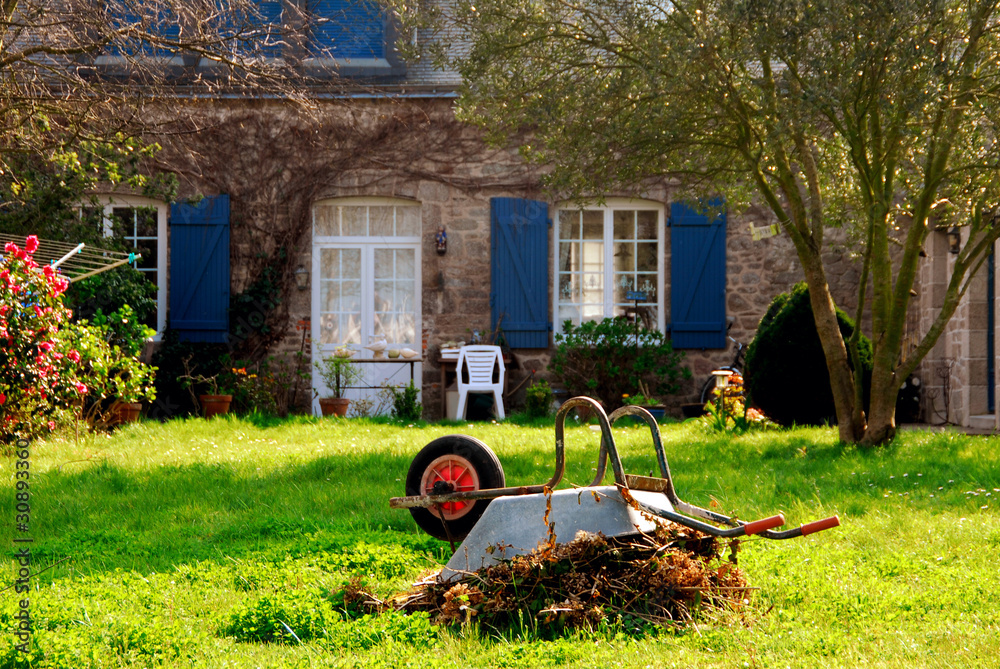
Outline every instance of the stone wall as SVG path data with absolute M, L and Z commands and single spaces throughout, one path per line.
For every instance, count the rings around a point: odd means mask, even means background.
M 210 148 L 189 149 L 200 141 L 187 136 L 164 155 L 182 175 L 182 196 L 200 193 L 229 192 L 233 198 L 233 290 L 238 291 L 253 281 L 259 271 L 255 254 L 264 251 L 273 254 L 282 246 L 291 250 L 283 270 L 285 283 L 275 328 L 282 333 L 268 345 L 271 353 L 290 355 L 304 348 L 302 324 L 310 319 L 310 291 L 294 288 L 294 270 L 312 267 L 311 205 L 322 199 L 351 196 L 404 198 L 420 203 L 422 218 L 423 401 L 427 418 L 439 418 L 442 392 L 436 352 L 442 340 L 468 340 L 472 330 L 490 330 L 490 198 L 497 196 L 544 198 L 539 189 L 539 173 L 511 152 L 485 147 L 472 129 L 455 124 L 448 100 L 408 104 L 390 102 L 352 103 L 359 136 L 353 137 L 340 117 L 349 111 L 343 102 L 332 104 L 324 112 L 338 121 L 327 123 L 321 118 L 290 121 L 286 113 L 260 109 L 255 124 L 254 143 L 239 148 L 239 160 L 227 160 L 225 154 L 210 156 Z M 760 228 L 774 222 L 766 210 L 754 207 L 747 212 L 729 213 L 727 236 L 727 312 L 733 323 L 731 337 L 748 344 L 770 301 L 802 278 L 793 246 L 784 235 L 754 241 L 750 225 Z M 837 301 L 852 314 L 856 296 L 857 269 L 845 249 L 834 244 L 827 260 L 830 283 Z M 733 347 L 722 350 L 687 350 L 685 363 L 694 375 L 673 402 L 675 413 L 682 402 L 693 400 L 713 367 L 731 362 Z M 537 378 L 546 378 L 550 350 L 519 350 L 509 385 L 513 387 L 534 370 Z M 667 182 L 648 185 L 641 197 L 668 205 L 677 195 Z M 664 281 L 665 308 L 669 322 L 670 228 L 666 228 Z M 448 252 L 437 256 L 432 237 L 441 226 L 448 232 Z M 281 117 L 282 132 L 266 133 L 268 113 Z M 201 138 L 205 148 L 226 142 Z M 298 401 L 308 402 L 308 392 L 302 392 Z M 523 391 L 510 401 L 516 407 Z M 269 143 L 258 145 L 265 134 Z
M 985 265 L 971 278 L 968 290 L 940 338 L 917 370 L 922 383 L 922 420 L 935 424 L 949 423 L 986 429 L 996 429 L 996 412 L 987 406 L 987 384 L 989 356 L 987 334 L 988 315 L 987 288 L 988 274 Z M 934 231 L 929 235 L 925 250 L 928 256 L 921 265 L 920 332 L 925 333 L 930 329 L 941 308 L 957 256 L 950 253 L 946 231 Z

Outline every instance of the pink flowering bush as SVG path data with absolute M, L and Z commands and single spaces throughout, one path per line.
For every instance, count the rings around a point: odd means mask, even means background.
M 54 428 L 60 417 L 60 411 L 68 409 L 72 401 L 86 393 L 88 389 L 77 373 L 78 351 L 62 347 L 61 335 L 72 314 L 63 304 L 63 295 L 69 282 L 50 267 L 39 267 L 32 257 L 38 246 L 37 237 L 28 236 L 23 249 L 13 242 L 6 243 L 0 265 L 0 416 L 0 444 L 9 445 L 19 438 L 31 438 Z

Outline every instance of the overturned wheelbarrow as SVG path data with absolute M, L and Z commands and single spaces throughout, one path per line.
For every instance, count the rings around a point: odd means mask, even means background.
M 658 523 L 669 521 L 722 539 L 753 535 L 775 540 L 796 538 L 840 525 L 837 515 L 784 531 L 773 530 L 785 523 L 781 514 L 749 523 L 683 502 L 676 494 L 656 420 L 643 407 L 624 406 L 607 415 L 597 401 L 583 396 L 567 400 L 556 415 L 556 464 L 553 478 L 543 485 L 506 487 L 502 466 L 493 451 L 484 443 L 466 435 L 450 435 L 432 441 L 419 452 L 410 467 L 406 481 L 406 497 L 391 498 L 391 508 L 408 508 L 417 524 L 432 536 L 452 542 L 462 541 L 440 576 L 443 581 L 534 549 L 545 540 L 569 541 L 581 530 L 611 537 L 654 531 Z M 590 407 L 600 420 L 601 436 L 596 475 L 589 486 L 555 491 L 565 472 L 564 422 L 568 412 L 577 407 Z M 639 416 L 650 428 L 661 477 L 626 475 L 610 427 L 625 415 Z M 615 486 L 601 486 L 609 459 L 614 473 Z

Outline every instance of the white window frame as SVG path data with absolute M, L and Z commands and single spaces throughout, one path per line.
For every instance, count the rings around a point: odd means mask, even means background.
M 563 202 L 556 205 L 552 229 L 553 248 L 552 261 L 552 310 L 555 333 L 562 333 L 562 319 L 559 312 L 560 252 L 560 212 L 565 211 L 599 211 L 603 213 L 603 251 L 604 255 L 603 318 L 613 316 L 615 311 L 614 292 L 614 212 L 619 210 L 646 211 L 655 211 L 657 215 L 657 315 L 656 330 L 664 332 L 666 319 L 664 311 L 666 286 L 665 275 L 665 205 L 659 202 L 633 198 L 607 198 L 600 204 L 582 204 L 574 202 Z
M 157 298 L 156 333 L 152 340 L 160 341 L 166 328 L 169 283 L 168 285 L 168 217 L 169 207 L 167 203 L 142 196 L 110 195 L 95 195 L 102 213 L 103 233 L 105 237 L 113 237 L 113 210 L 117 208 L 139 208 L 155 210 L 157 219 L 157 248 L 156 269 L 152 271 L 143 271 L 144 274 L 156 273 Z M 96 209 L 90 202 L 81 204 L 81 210 Z
M 362 295 L 370 295 L 374 288 L 374 266 L 372 258 L 376 249 L 408 249 L 414 251 L 414 278 L 415 350 L 422 351 L 422 214 L 417 236 L 335 236 L 318 234 L 316 223 L 316 209 L 321 206 L 387 206 L 421 208 L 421 203 L 413 200 L 385 197 L 346 197 L 320 200 L 313 203 L 311 214 L 313 221 L 312 232 L 311 285 L 311 335 L 313 343 L 313 354 L 325 357 L 330 356 L 341 342 L 323 344 L 320 319 L 321 303 L 322 249 L 362 249 Z M 363 326 L 360 345 L 352 345 L 356 352 L 355 358 L 368 357 L 370 352 L 362 348 L 366 344 L 375 318 L 370 305 L 363 301 L 361 307 L 361 319 Z M 312 371 L 312 388 L 321 393 L 324 388 L 323 381 L 314 364 Z M 409 366 L 393 362 L 393 369 L 398 368 L 395 377 L 409 381 Z M 422 363 L 414 363 L 414 382 L 419 390 L 422 386 Z M 374 391 L 348 390 L 347 398 L 369 397 Z M 361 372 L 374 373 L 374 367 L 382 365 L 361 364 Z M 318 396 L 314 401 L 313 412 L 319 415 Z

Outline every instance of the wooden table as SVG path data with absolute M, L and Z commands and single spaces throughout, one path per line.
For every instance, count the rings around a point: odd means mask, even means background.
M 367 364 L 377 363 L 382 364 L 410 364 L 410 381 L 415 382 L 415 374 L 414 367 L 416 363 L 423 362 L 423 357 L 405 358 L 392 358 L 385 357 L 381 358 L 352 359 L 352 363 Z M 376 389 L 382 386 L 349 386 L 346 388 L 357 389 Z

